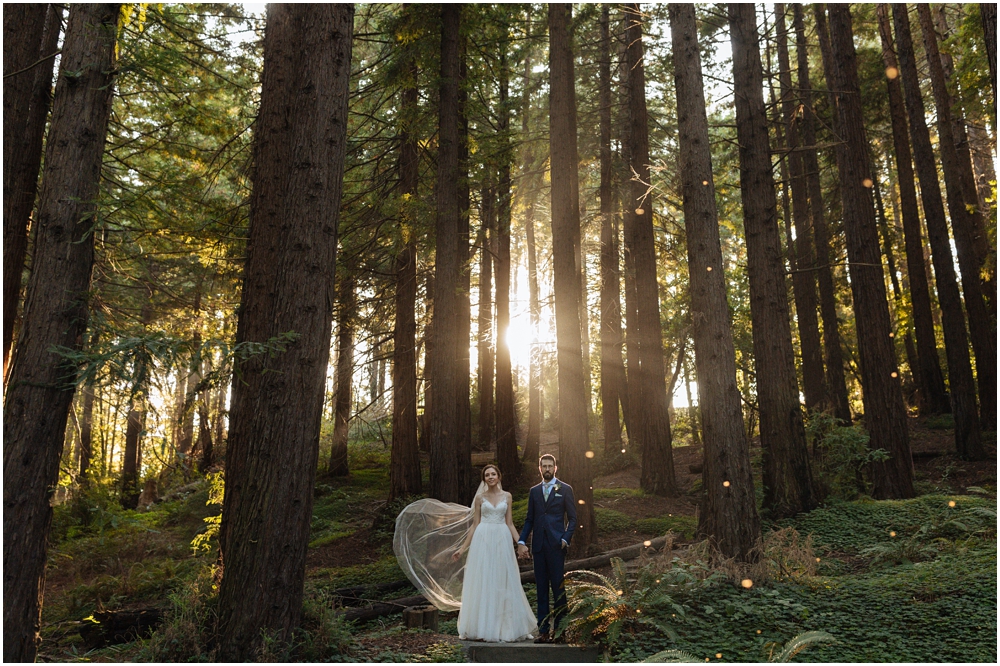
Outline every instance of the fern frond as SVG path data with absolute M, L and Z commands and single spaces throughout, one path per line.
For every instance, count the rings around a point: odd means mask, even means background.
M 771 657 L 769 661 L 773 663 L 787 663 L 800 652 L 811 645 L 828 642 L 835 642 L 836 640 L 831 634 L 821 631 L 810 631 L 798 635 L 789 640 L 778 654 Z
M 694 663 L 702 661 L 691 654 L 680 650 L 664 650 L 653 655 L 645 659 L 642 663 Z

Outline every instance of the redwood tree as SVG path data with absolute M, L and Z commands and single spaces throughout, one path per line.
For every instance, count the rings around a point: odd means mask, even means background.
M 576 100 L 570 4 L 549 4 L 548 9 L 549 43 L 551 197 L 555 307 L 557 342 L 559 409 L 558 425 L 560 446 L 559 464 L 562 478 L 574 488 L 574 494 L 580 505 L 577 509 L 578 525 L 571 547 L 573 553 L 585 553 L 589 545 L 595 541 L 595 515 L 593 511 L 592 471 L 586 453 L 590 450 L 580 324 L 580 268 L 577 264 L 577 248 L 580 238 Z
M 349 426 L 353 397 L 354 347 L 357 309 L 355 280 L 350 271 L 344 271 L 338 290 L 337 302 L 338 318 L 336 380 L 333 403 L 334 427 L 328 473 L 334 476 L 345 476 L 349 475 L 348 456 Z
M 757 393 L 760 418 L 760 435 L 763 457 L 764 507 L 772 518 L 788 517 L 812 508 L 814 501 L 804 428 L 796 381 L 785 277 L 777 220 L 775 194 L 763 93 L 763 75 L 760 57 L 754 4 L 729 4 L 729 17 L 733 54 L 733 69 L 740 162 L 740 180 L 746 241 Z
M 636 326 L 628 325 L 636 334 L 638 356 L 629 355 L 630 373 L 629 380 L 637 382 L 635 394 L 643 408 L 636 416 L 642 459 L 640 485 L 645 491 L 661 495 L 672 495 L 676 493 L 660 317 L 653 218 L 654 200 L 648 185 L 650 181 L 650 158 L 642 38 L 642 15 L 638 2 L 625 5 L 626 66 L 629 72 L 627 88 L 628 104 L 628 148 L 630 172 L 635 174 L 626 189 L 626 246 L 634 264 Z
M 897 49 L 916 167 L 919 178 L 925 218 L 932 254 L 938 298 L 942 313 L 942 326 L 948 363 L 951 407 L 955 418 L 956 450 L 964 457 L 982 457 L 980 427 L 965 319 L 955 271 L 950 239 L 939 184 L 937 167 L 925 118 L 925 111 L 921 95 L 908 15 L 904 6 L 893 7 Z
M 77 368 L 52 350 L 56 347 L 80 350 L 88 318 L 88 294 L 94 257 L 94 232 L 102 159 L 113 93 L 115 62 L 115 30 L 120 4 L 78 4 L 71 7 L 55 96 L 39 204 L 32 273 L 28 283 L 22 333 L 12 359 L 4 406 L 4 556 L 4 661 L 32 662 L 36 653 L 47 547 L 46 541 L 51 519 L 50 495 L 57 482 L 67 417 L 73 398 Z
M 463 290 L 468 251 L 466 245 L 467 221 L 463 219 L 462 173 L 461 164 L 463 124 L 460 96 L 462 51 L 460 47 L 461 5 L 441 5 L 441 70 L 440 75 L 435 238 L 436 245 L 434 281 L 436 285 L 432 323 L 434 334 L 433 399 L 430 406 L 430 495 L 443 501 L 465 503 L 469 497 L 471 448 L 468 415 L 469 407 L 468 296 Z
M 315 5 L 270 4 L 267 11 L 260 107 L 254 132 L 254 169 L 248 244 L 236 341 L 262 343 L 292 331 L 296 337 L 280 353 L 255 355 L 238 363 L 233 384 L 220 547 L 223 572 L 218 604 L 218 660 L 243 661 L 253 658 L 265 633 L 287 641 L 301 619 L 306 550 L 308 545 L 330 341 L 338 226 L 344 164 L 354 8 L 352 4 Z
M 842 142 L 839 147 L 840 187 L 859 352 L 864 408 L 864 425 L 870 437 L 870 448 L 886 450 L 888 459 L 872 463 L 874 494 L 879 499 L 912 497 L 914 493 L 907 419 L 894 352 L 885 283 L 881 260 L 871 187 L 874 179 L 866 139 L 850 13 L 847 5 L 831 4 L 829 20 L 832 61 L 839 63 L 834 90 Z
M 883 57 L 887 74 L 886 78 L 901 212 L 912 315 L 916 340 L 917 368 L 911 368 L 917 378 L 920 389 L 919 403 L 921 414 L 938 414 L 951 411 L 940 365 L 935 335 L 929 284 L 924 262 L 924 251 L 905 107 L 890 25 L 889 8 L 887 4 L 879 4 L 877 10 Z
M 52 96 L 52 78 L 63 12 L 62 6 L 53 3 L 8 5 L 4 12 L 4 179 L 3 302 L 3 370 L 6 377 L 28 240 L 29 218 L 35 202 L 44 133 Z
M 757 513 L 748 442 L 742 418 L 741 399 L 736 382 L 735 354 L 715 198 L 714 182 L 694 5 L 672 3 L 669 7 L 677 98 L 680 157 L 678 169 L 681 176 L 690 281 L 692 324 L 704 442 L 703 486 L 705 493 L 699 517 L 699 531 L 711 537 L 727 557 L 749 559 L 760 535 L 760 521 Z

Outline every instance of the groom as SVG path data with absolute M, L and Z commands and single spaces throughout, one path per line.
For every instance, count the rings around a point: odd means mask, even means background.
M 553 642 L 549 630 L 549 602 L 550 586 L 555 598 L 552 626 L 553 630 L 557 630 L 559 619 L 566 609 L 566 597 L 563 584 L 565 556 L 574 532 L 577 520 L 574 497 L 572 488 L 555 477 L 557 469 L 555 457 L 547 453 L 539 458 L 539 471 L 543 481 L 529 490 L 527 516 L 517 547 L 519 559 L 528 558 L 527 537 L 531 533 L 538 606 L 537 612 L 540 634 L 535 643 Z

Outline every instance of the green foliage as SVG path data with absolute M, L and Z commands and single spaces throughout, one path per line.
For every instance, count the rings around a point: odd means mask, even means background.
M 210 552 L 213 548 L 212 542 L 217 538 L 221 525 L 222 517 L 221 512 L 219 514 L 205 517 L 204 521 L 206 525 L 204 531 L 195 536 L 190 544 L 195 554 Z M 224 497 L 224 472 L 209 473 L 206 477 L 209 483 L 208 498 L 205 505 L 222 507 Z
M 833 496 L 845 499 L 853 499 L 861 494 L 868 494 L 870 484 L 865 481 L 864 472 L 870 463 L 886 460 L 889 454 L 883 449 L 872 450 L 868 448 L 869 437 L 866 431 L 859 425 L 842 426 L 833 415 L 823 412 L 812 412 L 807 422 L 806 429 L 810 440 L 822 450 L 821 461 L 821 476 L 828 485 Z
M 693 538 L 697 529 L 697 518 L 693 516 L 663 516 L 652 518 L 637 519 L 634 524 L 635 529 L 641 533 L 662 535 L 670 531 L 685 539 Z
M 837 641 L 832 635 L 821 631 L 813 631 L 800 634 L 791 639 L 783 646 L 776 644 L 769 644 L 770 650 L 767 661 L 771 663 L 788 663 L 799 653 L 811 645 L 822 643 L 831 643 Z M 702 661 L 695 656 L 681 650 L 664 650 L 644 659 L 642 663 L 694 663 Z M 773 651 L 780 646 L 780 650 L 776 655 Z
M 210 646 L 217 615 L 217 572 L 214 565 L 202 567 L 197 576 L 169 595 L 169 607 L 166 618 L 149 639 L 142 641 L 137 652 L 133 657 L 133 661 L 146 662 L 214 661 Z
M 331 590 L 345 587 L 403 580 L 405 576 L 399 568 L 394 555 L 387 555 L 372 563 L 343 567 L 323 568 L 311 572 L 311 579 L 318 589 Z
M 953 414 L 940 414 L 927 417 L 924 422 L 925 427 L 932 430 L 953 430 L 955 426 Z
M 672 610 L 674 614 L 684 614 L 685 609 L 674 602 L 668 593 L 668 587 L 652 570 L 642 569 L 635 575 L 629 575 L 622 560 L 614 557 L 611 562 L 612 572 L 609 577 L 592 571 L 574 571 L 566 574 L 569 620 L 565 630 L 572 636 L 587 640 L 595 639 L 610 648 L 616 645 L 623 630 L 633 631 L 641 624 L 672 636 L 672 629 L 662 619 L 662 612 Z
M 414 662 L 444 663 L 466 663 L 465 653 L 461 644 L 446 642 L 439 642 L 431 645 L 426 648 L 424 655 L 416 655 L 413 659 Z
M 599 507 L 595 507 L 594 512 L 598 531 L 603 534 L 630 531 L 633 527 L 633 520 L 626 514 L 610 509 Z

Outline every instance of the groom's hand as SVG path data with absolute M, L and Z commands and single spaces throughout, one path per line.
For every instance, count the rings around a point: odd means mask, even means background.
M 527 549 L 526 545 L 522 544 L 518 544 L 517 549 L 517 555 L 518 559 L 528 559 L 529 553 L 528 549 Z

